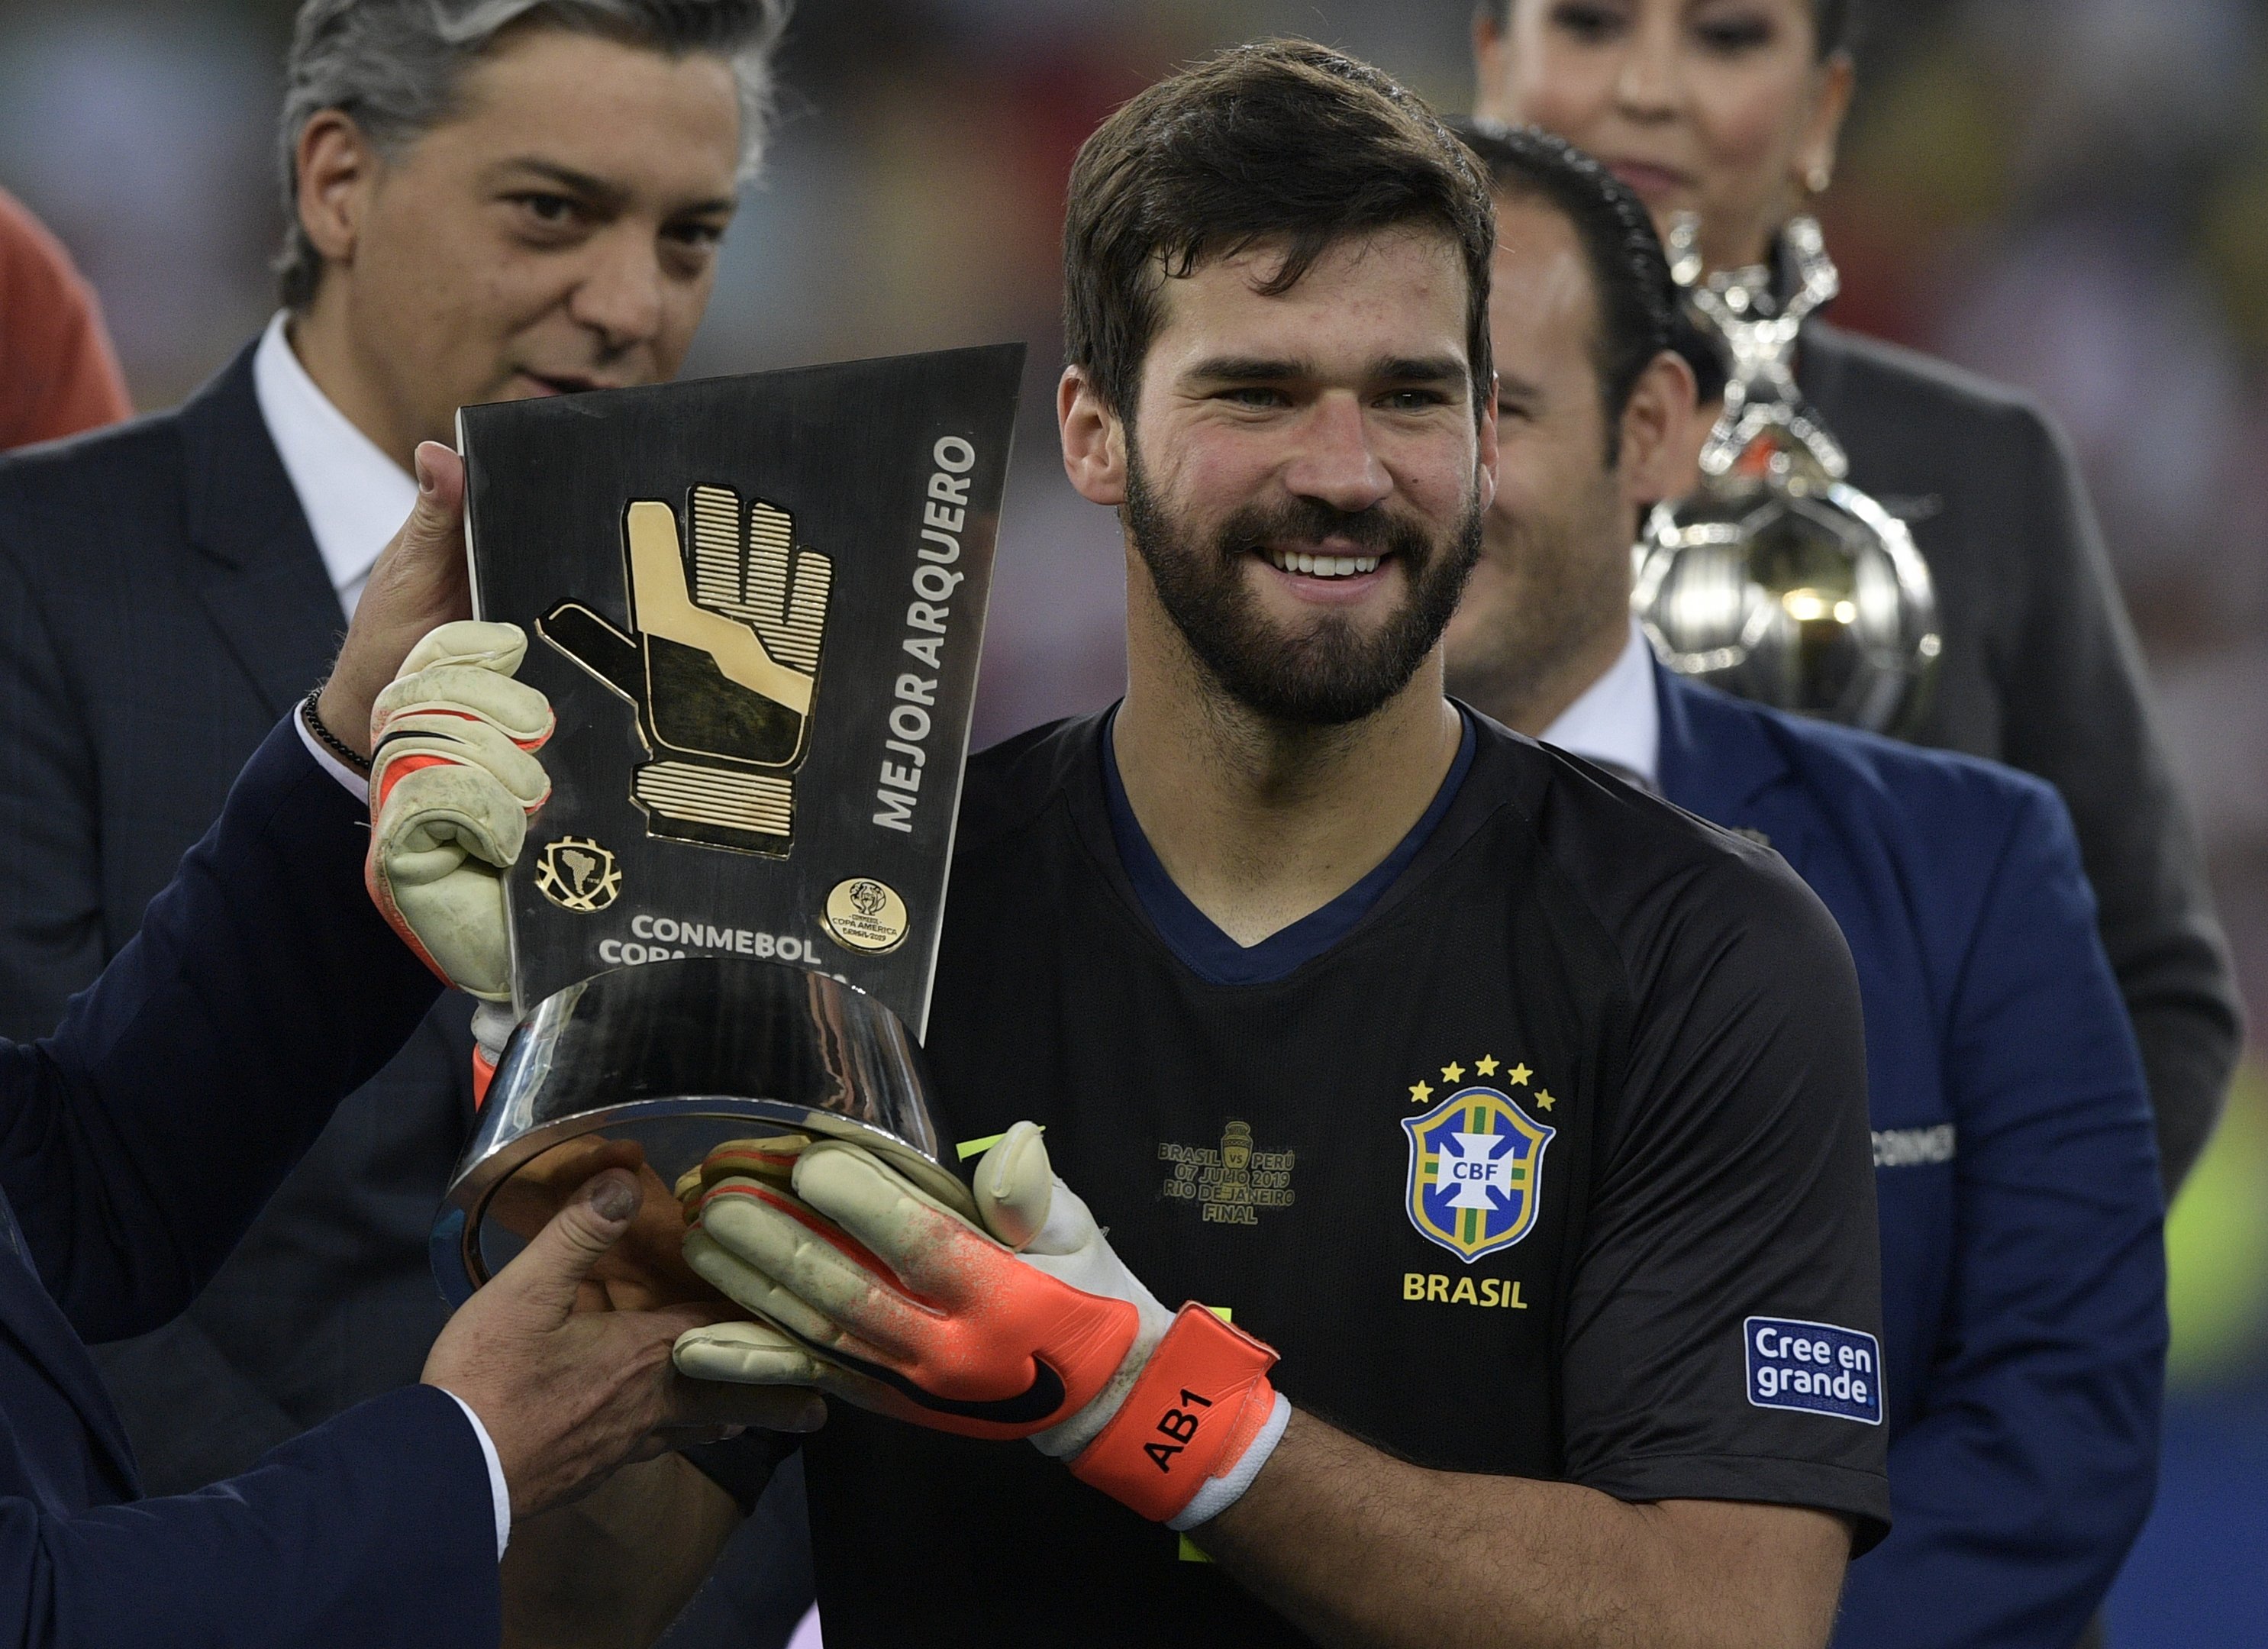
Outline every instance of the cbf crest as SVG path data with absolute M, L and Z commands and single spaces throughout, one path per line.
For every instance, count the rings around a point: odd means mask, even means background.
M 1540 1177 L 1545 1150 L 1557 1130 L 1533 1120 L 1505 1091 L 1475 1085 L 1457 1090 L 1421 1116 L 1402 1120 L 1410 1148 L 1407 1207 L 1411 1223 L 1422 1235 L 1470 1263 L 1484 1255 L 1516 1244 L 1533 1229 L 1540 1206 Z

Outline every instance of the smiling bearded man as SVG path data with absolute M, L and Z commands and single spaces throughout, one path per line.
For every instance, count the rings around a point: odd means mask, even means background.
M 1176 516 L 1149 482 L 1130 425 L 1123 512 L 1128 537 L 1143 562 L 1157 598 L 1193 653 L 1233 699 L 1286 725 L 1337 725 L 1368 717 L 1407 684 L 1444 630 L 1480 551 L 1485 504 L 1476 486 L 1465 515 L 1443 534 L 1382 504 L 1350 514 L 1318 498 L 1301 497 L 1241 506 L 1212 530 Z M 1308 596 L 1318 610 L 1299 629 L 1272 628 L 1248 585 L 1247 559 L 1263 556 L 1280 571 L 1338 581 L 1340 591 Z M 1371 635 L 1329 602 L 1359 598 L 1366 582 L 1387 562 L 1399 563 L 1410 597 Z M 1320 554 L 1270 547 L 1301 543 L 1329 544 L 1334 553 Z
M 1477 165 L 1421 103 L 1376 70 L 1311 44 L 1278 42 L 1227 51 L 1138 95 L 1089 139 L 1073 172 L 1065 235 L 1068 365 L 1057 392 L 1063 461 L 1083 497 L 1126 513 L 1130 688 L 1114 711 L 1035 731 L 976 758 L 965 788 L 926 1051 L 945 1123 L 975 1166 L 979 1230 L 853 1147 L 809 1144 L 785 1184 L 718 1157 L 686 1256 L 762 1321 L 698 1329 L 678 1342 L 682 1373 L 828 1391 L 832 1417 L 805 1446 L 821 1608 L 830 1649 L 944 1642 L 1098 1645 L 1497 1644 L 1822 1645 L 1852 1539 L 1872 1542 L 1887 1505 L 1879 1421 L 1878 1279 L 1857 986 L 1832 921 L 1777 858 L 1461 710 L 1443 696 L 1440 636 L 1498 480 L 1487 316 L 1494 215 Z M 416 827 L 409 803 L 376 821 L 382 837 Z

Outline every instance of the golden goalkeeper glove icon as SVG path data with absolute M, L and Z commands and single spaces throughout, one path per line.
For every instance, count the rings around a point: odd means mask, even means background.
M 692 490 L 690 556 L 681 548 L 676 515 L 667 503 L 648 500 L 630 504 L 625 523 L 631 635 L 578 602 L 563 603 L 540 622 L 543 638 L 636 706 L 642 737 L 653 758 L 633 773 L 632 799 L 648 814 L 650 834 L 743 850 L 784 855 L 792 844 L 792 773 L 806 754 L 832 576 L 830 558 L 794 544 L 792 517 L 771 504 L 705 485 Z

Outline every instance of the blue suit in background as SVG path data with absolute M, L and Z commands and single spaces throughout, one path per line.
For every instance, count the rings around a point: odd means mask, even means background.
M 416 1029 L 439 988 L 380 920 L 362 889 L 364 810 L 309 757 L 288 723 L 271 734 L 131 940 L 45 1042 L 0 1047 L 0 1642 L 150 1649 L 494 1645 L 501 1631 L 494 1512 L 488 1471 L 472 1425 L 446 1392 L 417 1385 L 376 1397 L 271 1452 L 248 1472 L 202 1491 L 138 1501 L 136 1469 L 122 1426 L 85 1344 L 158 1328 L 188 1305 L 346 1095 L 379 1071 Z
M 1764 836 L 1837 918 L 1856 961 L 1863 997 L 1881 1236 L 1893 1532 L 1848 1572 L 1837 1649 L 2070 1649 L 2110 1586 L 2154 1498 L 2166 1329 L 2161 1201 L 2152 1119 L 2132 1029 L 2096 933 L 2095 909 L 2066 811 L 2051 786 L 2009 769 L 1916 748 L 1740 702 L 1658 669 L 1660 788 L 1669 801 L 1719 825 Z

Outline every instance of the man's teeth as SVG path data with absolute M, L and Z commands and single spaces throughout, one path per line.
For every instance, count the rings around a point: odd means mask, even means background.
M 1379 567 L 1381 557 L 1374 556 L 1337 556 L 1312 555 L 1305 552 L 1270 551 L 1272 563 L 1281 571 L 1325 578 L 1342 578 L 1373 572 Z

